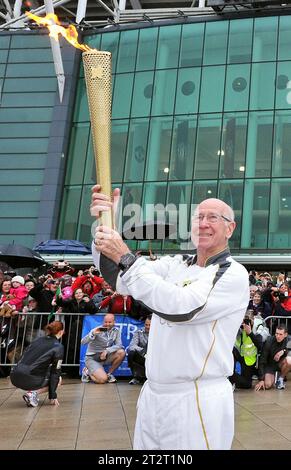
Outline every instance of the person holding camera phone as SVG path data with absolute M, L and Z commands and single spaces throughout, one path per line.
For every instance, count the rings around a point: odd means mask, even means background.
M 117 369 L 122 362 L 125 356 L 125 351 L 121 341 L 121 334 L 119 329 L 115 325 L 115 319 L 113 314 L 109 313 L 104 316 L 103 325 L 92 329 L 81 341 L 81 344 L 88 344 L 85 360 L 85 368 L 83 369 L 81 381 L 85 382 L 89 382 L 90 379 L 97 384 L 112 383 L 116 382 L 113 372 Z M 103 365 L 111 365 L 106 375 Z
M 147 380 L 141 390 L 138 402 L 133 448 L 138 450 L 181 449 L 193 450 L 231 449 L 234 432 L 234 403 L 232 387 L 227 377 L 233 373 L 233 362 L 232 349 L 249 301 L 249 288 L 248 271 L 231 257 L 228 242 L 236 226 L 233 209 L 221 200 L 210 197 L 197 205 L 192 216 L 191 238 L 197 250 L 195 254 L 184 257 L 180 254 L 162 257 L 153 261 L 132 253 L 117 231 L 103 225 L 96 226 L 92 248 L 94 263 L 111 286 L 123 295 L 130 295 L 153 312 L 145 364 Z M 100 184 L 92 188 L 91 215 L 99 218 L 101 213 L 117 205 L 120 192 L 117 187 L 113 192 L 113 201 L 101 191 Z M 234 298 L 236 302 L 230 302 L 230 297 Z
M 234 361 L 234 373 L 229 379 L 233 386 L 233 388 L 239 388 L 248 389 L 252 387 L 252 376 L 257 373 L 256 365 L 259 353 L 262 347 L 263 341 L 261 334 L 254 332 L 254 316 L 252 310 L 247 310 L 245 316 L 238 332 L 233 351 Z

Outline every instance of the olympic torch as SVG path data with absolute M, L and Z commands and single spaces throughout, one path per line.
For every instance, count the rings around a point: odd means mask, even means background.
M 111 126 L 111 53 L 106 51 L 100 51 L 92 49 L 82 53 L 90 116 L 95 160 L 96 166 L 97 181 L 101 186 L 104 194 L 111 196 L 111 179 L 110 156 Z M 101 223 L 111 228 L 114 227 L 112 211 L 107 211 L 101 214 Z

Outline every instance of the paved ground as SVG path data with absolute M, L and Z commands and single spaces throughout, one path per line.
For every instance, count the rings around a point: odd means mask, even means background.
M 58 395 L 62 406 L 56 407 L 49 405 L 45 396 L 41 398 L 40 406 L 36 408 L 27 408 L 22 398 L 22 392 L 14 388 L 7 379 L 0 379 L 0 426 L 1 432 L 0 449 L 66 449 L 125 450 L 132 449 L 132 441 L 135 418 L 135 408 L 140 386 L 131 386 L 125 381 L 120 381 L 116 384 L 95 385 L 91 383 L 85 385 L 78 380 L 65 380 Z M 266 392 L 242 391 L 235 391 L 236 419 L 236 429 L 233 449 L 238 450 L 249 449 L 286 449 L 291 450 L 291 381 L 289 381 L 286 390 L 273 390 Z

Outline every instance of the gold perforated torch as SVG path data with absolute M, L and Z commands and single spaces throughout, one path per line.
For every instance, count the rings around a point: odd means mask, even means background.
M 60 35 L 64 37 L 67 41 L 75 47 L 85 52 L 82 53 L 85 75 L 91 124 L 93 143 L 97 177 L 97 182 L 102 186 L 102 192 L 110 196 L 111 192 L 110 146 L 111 126 L 111 53 L 106 51 L 99 51 L 91 48 L 85 44 L 78 43 L 78 33 L 74 25 L 69 25 L 66 29 L 62 26 L 57 16 L 53 13 L 49 13 L 44 17 L 39 17 L 27 11 L 27 16 L 35 22 L 48 28 L 50 32 L 49 35 L 57 41 Z M 114 228 L 112 211 L 107 211 L 102 214 L 101 219 L 101 224 Z
M 111 127 L 111 53 L 106 51 L 100 51 L 92 49 L 82 53 L 90 116 L 97 177 L 97 182 L 102 186 L 102 192 L 107 195 L 111 195 L 111 178 L 110 155 Z M 112 228 L 114 227 L 112 210 L 101 213 L 101 223 Z

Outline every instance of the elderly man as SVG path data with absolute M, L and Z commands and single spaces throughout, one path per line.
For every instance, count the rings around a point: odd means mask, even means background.
M 114 315 L 110 313 L 104 316 L 103 326 L 94 328 L 81 340 L 81 344 L 88 344 L 85 360 L 86 367 L 82 374 L 82 381 L 87 383 L 90 379 L 97 384 L 112 383 L 116 382 L 113 372 L 119 367 L 125 356 L 125 351 L 121 341 L 120 330 L 115 325 L 115 320 Z M 110 365 L 107 375 L 102 365 Z
M 113 285 L 115 275 L 117 291 L 124 295 L 129 294 L 147 306 L 153 313 L 146 360 L 147 381 L 142 389 L 138 404 L 134 441 L 134 449 L 230 449 L 234 432 L 234 409 L 232 387 L 227 378 L 232 374 L 233 366 L 232 348 L 249 300 L 248 272 L 230 256 L 228 242 L 236 226 L 232 209 L 219 199 L 207 199 L 199 204 L 192 218 L 191 238 L 197 248 L 197 254 L 186 261 L 179 255 L 173 257 L 165 256 L 155 261 L 148 261 L 131 253 L 119 234 L 105 226 L 97 227 L 92 250 L 96 265 L 100 267 L 103 276 Z M 106 195 L 100 193 L 101 187 L 97 184 L 92 191 L 91 214 L 98 218 L 101 211 L 110 210 L 113 204 Z M 115 189 L 113 195 L 115 201 L 119 195 L 119 190 Z

